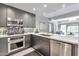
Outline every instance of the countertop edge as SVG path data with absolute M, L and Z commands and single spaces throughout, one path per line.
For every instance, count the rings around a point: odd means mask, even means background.
M 31 35 L 35 35 L 47 38 L 53 40 L 55 40 L 68 43 L 73 44 L 77 44 L 78 46 L 79 42 L 74 40 L 69 40 L 71 41 L 64 39 L 66 40 L 62 39 L 59 39 L 51 37 L 43 36 L 37 33 L 23 33 L 25 34 L 21 34 L 9 35 L 2 35 L 1 34 L 0 39 L 3 38 L 9 38 L 17 36 L 22 36 L 29 35 L 33 34 Z

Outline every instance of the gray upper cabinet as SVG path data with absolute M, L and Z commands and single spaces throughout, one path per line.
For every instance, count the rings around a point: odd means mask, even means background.
M 6 6 L 2 4 L 0 4 L 0 26 L 6 26 Z
M 0 26 L 7 26 L 7 20 L 12 19 L 10 20 L 15 20 L 15 19 L 19 20 L 23 20 L 24 26 L 26 28 L 35 28 L 36 27 L 35 20 L 35 15 L 21 10 L 16 8 L 12 7 L 2 4 L 0 4 Z
M 19 19 L 23 19 L 24 14 L 25 13 L 19 10 L 19 9 L 8 7 L 7 10 L 7 17 L 11 18 L 12 20 L 16 19 L 21 20 Z
M 10 7 L 8 7 L 7 10 L 7 21 L 9 17 L 10 18 L 12 19 L 10 20 L 14 20 L 15 18 L 15 9 Z
M 35 28 L 36 27 L 35 24 L 36 26 L 35 22 L 36 24 L 35 20 L 35 15 L 29 13 L 25 13 L 24 17 L 23 21 L 24 19 L 24 27 L 27 28 Z
M 25 12 L 15 8 L 8 7 L 7 11 L 9 11 L 7 13 L 9 18 L 13 19 L 12 20 L 16 19 L 21 20 L 23 20 L 23 24 L 25 28 L 35 28 L 35 15 L 31 14 L 32 13 Z
M 23 19 L 21 20 L 23 20 L 24 16 L 24 12 L 18 9 L 13 10 L 15 11 L 15 18 L 19 20 Z

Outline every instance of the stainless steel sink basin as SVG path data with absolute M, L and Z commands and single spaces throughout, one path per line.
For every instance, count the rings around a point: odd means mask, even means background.
M 50 36 L 52 35 L 46 34 L 41 34 L 40 35 L 46 36 Z

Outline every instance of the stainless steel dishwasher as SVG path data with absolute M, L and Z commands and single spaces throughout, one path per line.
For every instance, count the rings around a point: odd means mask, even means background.
M 71 56 L 72 55 L 72 51 L 71 48 L 72 50 L 72 45 L 65 43 L 60 42 L 58 41 L 50 40 L 50 49 L 51 47 L 50 51 L 50 55 L 53 56 Z

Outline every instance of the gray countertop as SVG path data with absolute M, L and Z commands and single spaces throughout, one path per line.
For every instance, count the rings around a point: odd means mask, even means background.
M 56 40 L 69 43 L 74 44 L 79 44 L 79 39 L 77 38 L 75 38 L 71 36 L 66 36 L 55 34 L 51 34 L 51 36 L 44 36 L 39 34 L 41 33 L 23 33 L 25 34 L 21 34 L 9 35 L 0 35 L 0 38 L 8 38 L 12 37 L 19 36 L 29 35 L 30 34 L 39 36 L 47 38 L 52 40 Z
M 24 33 L 26 34 L 21 34 L 9 35 L 0 35 L 0 38 L 8 38 L 18 36 L 22 36 L 27 35 L 32 33 L 26 33 L 28 34 Z
M 45 36 L 38 34 L 34 34 L 32 35 L 37 35 L 43 37 L 53 40 L 62 41 L 60 42 L 65 42 L 73 44 L 79 44 L 79 39 L 71 36 L 70 38 L 70 36 L 66 36 L 55 34 L 51 34 L 51 36 Z

